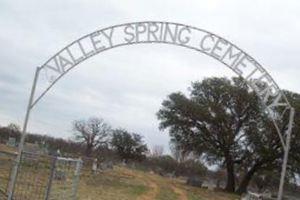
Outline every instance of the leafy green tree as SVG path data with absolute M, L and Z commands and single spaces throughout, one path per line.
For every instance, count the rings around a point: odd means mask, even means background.
M 208 78 L 200 82 L 194 82 L 190 89 L 190 93 L 188 97 L 180 92 L 170 94 L 167 100 L 163 101 L 162 107 L 157 114 L 159 120 L 161 129 L 168 129 L 173 143 L 185 152 L 192 152 L 201 156 L 209 163 L 214 164 L 218 164 L 224 166 L 227 172 L 227 179 L 226 190 L 230 192 L 236 192 L 241 193 L 245 191 L 255 173 L 261 170 L 280 170 L 280 166 L 283 154 L 281 144 L 277 133 L 270 120 L 265 114 L 258 98 L 253 91 L 251 91 L 241 78 L 234 78 L 230 80 L 226 78 Z M 299 154 L 296 150 L 299 146 L 299 134 L 293 134 L 295 146 L 291 148 L 293 158 L 290 163 L 295 162 L 292 166 L 296 166 L 297 158 L 299 163 Z M 293 93 L 293 98 L 299 103 L 299 97 Z M 299 129 L 296 124 L 295 130 Z M 238 183 L 239 187 L 235 190 Z M 239 183 L 235 182 L 239 179 Z
M 148 150 L 147 146 L 144 142 L 142 136 L 139 135 L 135 133 L 129 133 L 128 131 L 121 129 L 116 129 L 118 130 L 114 130 L 112 136 L 111 145 L 116 151 L 121 158 L 125 160 L 126 164 L 129 160 L 141 160 L 145 158 Z
M 239 186 L 236 192 L 240 194 L 245 192 L 251 180 L 255 175 L 260 174 L 264 175 L 266 173 L 280 174 L 283 160 L 284 151 L 279 137 L 276 129 L 270 119 L 265 116 L 264 118 L 256 121 L 256 126 L 249 128 L 249 127 L 244 130 L 246 134 L 247 133 L 245 138 L 243 141 L 243 147 L 245 150 L 245 158 L 240 162 L 236 171 L 240 174 L 243 175 L 240 182 Z M 287 91 L 284 91 L 289 101 L 296 111 L 295 116 L 294 128 L 293 129 L 291 143 L 289 158 L 287 179 L 292 179 L 295 175 L 295 174 L 300 172 L 300 154 L 299 150 L 300 146 L 300 136 L 299 132 L 300 124 L 299 116 L 300 102 L 300 95 L 298 94 Z M 287 125 L 289 117 L 289 112 L 286 112 L 286 114 L 283 118 L 284 123 L 283 124 Z M 286 130 L 288 126 L 281 126 L 281 131 L 283 134 Z
M 299 176 L 300 174 L 300 127 L 300 94 L 291 92 L 289 91 L 285 91 L 285 93 L 289 101 L 294 108 L 295 108 L 294 125 L 292 133 L 291 141 L 291 145 L 289 157 L 289 167 L 292 172 L 296 172 Z

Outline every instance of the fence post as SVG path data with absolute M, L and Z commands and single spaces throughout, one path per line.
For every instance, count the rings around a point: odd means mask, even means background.
M 74 174 L 73 184 L 72 189 L 72 200 L 76 200 L 77 198 L 77 193 L 80 177 L 80 172 L 82 167 L 83 161 L 80 159 L 78 159 L 76 163 L 76 168 Z
M 10 181 L 12 181 L 11 177 L 10 178 L 7 189 L 8 190 L 7 194 L 8 200 L 13 200 L 13 196 L 15 191 L 15 186 L 17 182 L 17 179 L 19 172 L 22 160 L 23 155 L 23 151 L 22 151 L 18 153 L 17 158 L 19 155 L 19 161 L 17 162 L 15 158 L 13 162 L 14 163 L 12 168 L 11 171 L 10 177 L 11 176 L 13 175 L 16 176 L 13 178 L 15 178 L 13 182 Z
M 286 145 L 284 149 L 284 157 L 282 166 L 282 170 L 281 174 L 279 190 L 277 200 L 282 200 L 283 198 L 284 185 L 286 176 L 287 165 L 288 163 L 288 159 L 290 147 L 291 137 L 294 120 L 295 110 L 294 108 L 291 108 L 289 121 L 288 128 L 286 134 Z
M 51 191 L 52 184 L 55 174 L 56 167 L 57 157 L 55 156 L 52 161 L 51 166 L 51 170 L 47 185 L 46 189 L 47 188 L 46 192 L 45 199 L 45 200 L 49 200 L 50 195 Z
M 14 157 L 13 159 L 12 157 L 11 164 L 12 162 L 9 172 L 9 177 L 11 177 L 12 172 L 15 164 L 16 164 L 15 159 L 17 157 Z M 9 193 L 9 189 L 10 179 L 7 181 L 7 184 L 5 190 L 5 195 L 7 195 L 8 197 Z M 15 154 L 10 154 L 13 155 L 17 155 Z
M 18 154 L 15 160 L 15 163 L 13 167 L 9 183 L 8 190 L 8 200 L 12 200 L 13 198 L 13 193 L 17 176 L 19 165 L 20 165 L 21 155 L 24 148 L 24 146 L 26 135 L 27 127 L 30 115 L 30 112 L 32 108 L 32 104 L 34 97 L 36 86 L 39 74 L 41 68 L 39 67 L 37 67 L 35 73 L 33 84 L 32 86 L 29 100 L 26 113 L 22 131 L 21 137 L 18 149 Z

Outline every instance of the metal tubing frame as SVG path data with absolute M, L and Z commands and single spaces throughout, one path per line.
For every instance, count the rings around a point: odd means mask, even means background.
M 55 83 L 63 77 L 67 73 L 62 73 L 43 93 L 34 100 L 34 96 L 39 73 L 45 66 L 48 62 L 60 53 L 69 47 L 73 44 L 90 35 L 90 33 L 76 40 L 68 45 L 48 60 L 45 64 L 40 67 L 37 67 L 35 74 L 28 105 L 22 131 L 21 139 L 18 150 L 18 154 L 12 172 L 9 185 L 8 192 L 8 200 L 12 200 L 14 188 L 17 177 L 17 173 L 19 168 L 21 157 L 21 152 L 23 151 L 26 134 L 27 127 L 30 115 L 32 109 L 39 101 L 52 87 Z M 288 105 L 287 106 L 290 110 L 290 120 L 288 125 L 288 129 L 286 133 L 286 139 L 284 142 L 283 135 L 276 123 L 274 119 L 273 120 L 281 142 L 284 150 L 284 155 L 280 183 L 278 195 L 278 200 L 282 200 L 285 177 L 287 166 L 288 156 L 290 147 L 290 143 L 292 131 L 294 115 L 295 110 L 292 108 L 283 92 L 279 91 L 282 93 L 283 97 Z M 126 23 L 117 25 L 102 29 L 101 31 L 106 30 L 111 28 L 120 27 L 126 25 L 142 23 L 160 23 L 175 24 L 188 27 L 196 30 L 208 33 L 219 38 L 224 39 L 215 34 L 205 30 L 183 24 L 169 22 L 155 21 L 145 21 L 143 22 L 138 22 Z M 200 50 L 189 46 L 179 44 L 175 44 L 168 42 L 138 42 L 141 43 L 162 43 L 171 44 L 184 47 L 198 51 Z M 231 42 L 226 41 L 231 45 L 239 50 L 249 56 L 250 59 L 255 61 L 254 58 L 247 54 L 242 50 Z M 130 43 L 128 44 L 122 44 L 113 46 L 102 51 L 107 50 L 120 46 L 130 45 L 138 43 Z M 66 71 L 67 72 L 69 71 L 81 62 L 90 57 L 89 55 L 88 57 L 82 60 Z M 268 74 L 268 72 L 257 62 L 255 63 Z M 270 77 L 277 88 L 279 88 L 277 84 L 271 76 Z M 229 67 L 226 63 L 218 60 L 226 66 Z M 203 53 L 207 55 L 213 57 L 205 52 L 201 51 Z M 103 51 L 97 52 L 99 53 Z M 252 89 L 251 85 L 249 85 Z
M 77 198 L 77 192 L 79 184 L 80 174 L 81 169 L 83 164 L 83 161 L 80 159 L 79 158 L 76 162 L 76 167 L 74 173 L 73 183 L 72 188 L 72 192 L 71 196 L 72 200 L 76 200 Z
M 51 165 L 51 169 L 50 176 L 48 180 L 46 193 L 45 196 L 45 200 L 49 200 L 52 186 L 52 183 L 54 178 L 56 165 L 57 161 L 57 157 L 55 156 L 52 161 Z
M 280 183 L 278 194 L 278 196 L 277 200 L 282 200 L 283 198 L 284 185 L 285 181 L 287 166 L 288 159 L 290 147 L 290 144 L 292 131 L 294 120 L 295 109 L 293 108 L 291 108 L 289 119 L 288 129 L 287 130 L 286 135 L 286 139 L 284 151 L 284 155 L 282 169 Z
M 22 152 L 24 148 L 24 144 L 26 136 L 27 127 L 29 120 L 32 107 L 32 104 L 34 97 L 36 86 L 39 74 L 41 68 L 39 67 L 36 68 L 36 69 L 30 96 L 28 104 L 24 122 L 22 131 L 21 138 L 18 148 L 18 152 L 17 157 L 14 164 L 11 175 L 8 190 L 8 200 L 12 200 L 15 186 L 17 178 L 17 174 L 20 166 Z

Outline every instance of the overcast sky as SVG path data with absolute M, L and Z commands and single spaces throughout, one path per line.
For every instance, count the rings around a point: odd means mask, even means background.
M 4 126 L 11 122 L 21 125 L 24 117 L 35 67 L 41 65 L 51 56 L 66 45 L 80 37 L 93 31 L 113 25 L 129 22 L 152 20 L 177 22 L 195 26 L 215 33 L 227 39 L 237 45 L 258 60 L 270 73 L 281 88 L 299 92 L 300 62 L 299 52 L 300 48 L 300 1 L 294 0 L 277 1 L 245 0 L 228 1 L 208 0 L 181 1 L 169 0 L 139 0 L 135 1 L 125 0 L 53 0 L 49 1 L 33 0 L 0 0 L 0 125 Z M 55 86 L 33 110 L 29 127 L 29 131 L 59 137 L 70 138 L 72 134 L 71 122 L 76 119 L 84 119 L 95 115 L 103 118 L 114 128 L 121 127 L 142 134 L 150 147 L 156 144 L 168 146 L 169 139 L 167 133 L 163 133 L 158 130 L 158 123 L 155 114 L 159 109 L 162 102 L 170 92 L 181 91 L 186 92 L 190 82 L 213 76 L 225 76 L 230 77 L 234 75 L 230 70 L 215 60 L 202 54 L 180 47 L 156 44 L 146 44 L 112 49 L 91 58 L 76 67 L 62 79 Z

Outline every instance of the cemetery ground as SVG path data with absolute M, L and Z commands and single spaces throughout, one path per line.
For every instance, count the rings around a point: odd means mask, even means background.
M 230 200 L 239 199 L 239 197 L 234 195 L 225 193 L 221 191 L 214 191 L 207 189 L 187 186 L 184 179 L 176 178 L 167 178 L 153 173 L 135 169 L 130 169 L 123 166 L 115 166 L 113 170 L 100 171 L 96 174 L 93 174 L 90 169 L 82 169 L 80 179 L 78 190 L 78 199 L 81 200 L 177 200 Z M 8 179 L 9 177 L 9 166 L 2 166 L 0 169 L 0 174 L 1 180 Z M 39 172 L 41 175 L 40 184 L 43 185 L 43 175 L 44 171 L 42 169 L 38 169 L 38 171 L 32 171 L 33 174 Z M 6 151 L 13 152 L 13 149 L 3 145 L 0 148 L 1 151 Z M 24 183 L 24 188 L 27 188 L 29 183 Z M 1 188 L 5 187 L 3 181 L 0 185 Z M 54 188 L 60 190 L 63 188 Z M 2 161 L 1 163 L 6 163 Z
M 78 192 L 79 196 L 79 199 L 94 200 L 160 200 L 230 200 L 239 199 L 239 197 L 234 195 L 224 193 L 220 191 L 212 191 L 208 189 L 192 187 L 185 185 L 185 180 L 183 179 L 166 178 L 156 174 L 139 170 L 135 170 L 124 167 L 115 167 L 114 169 L 99 173 L 96 176 L 87 174 L 82 174 Z

